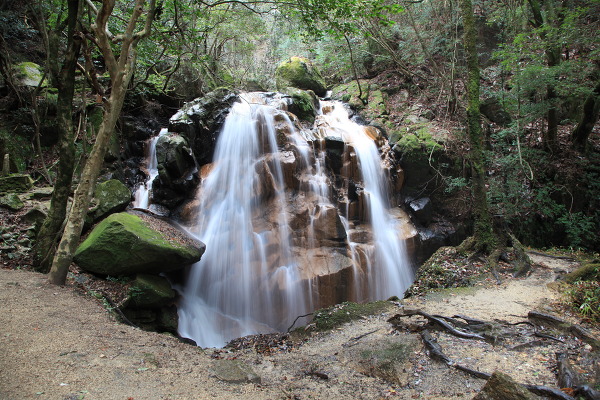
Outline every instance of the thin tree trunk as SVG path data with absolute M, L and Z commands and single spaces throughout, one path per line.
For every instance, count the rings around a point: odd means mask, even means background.
M 583 112 L 581 118 L 571 136 L 573 143 L 573 147 L 581 151 L 586 151 L 589 137 L 600 115 L 600 81 L 591 94 L 587 98 L 583 106 Z
M 480 72 L 478 62 L 476 44 L 476 30 L 471 0 L 460 0 L 460 7 L 462 12 L 464 32 L 464 44 L 466 56 L 468 73 L 467 86 L 467 112 L 468 134 L 471 148 L 469 156 L 471 162 L 474 203 L 473 207 L 474 213 L 474 234 L 477 250 L 482 251 L 489 254 L 496 246 L 496 241 L 492 226 L 491 218 L 488 207 L 485 182 L 485 161 L 483 147 L 483 135 L 480 122 L 481 118 L 479 106 L 480 102 Z
M 75 70 L 81 42 L 75 35 L 75 29 L 81 5 L 80 0 L 69 0 L 68 4 L 69 10 L 68 45 L 64 63 L 58 80 L 59 86 L 59 91 L 57 103 L 57 118 L 60 131 L 59 158 L 57 174 L 48 214 L 39 231 L 33 253 L 33 264 L 36 269 L 45 272 L 49 270 L 54 253 L 54 249 L 60 235 L 66 214 L 68 199 L 71 192 L 72 177 L 75 159 L 74 132 L 72 118 L 72 104 L 75 87 Z
M 48 279 L 50 283 L 60 285 L 64 284 L 72 259 L 80 238 L 85 218 L 96 182 L 102 167 L 102 163 L 123 104 L 126 89 L 130 75 L 117 85 L 113 85 L 108 107 L 105 113 L 89 158 L 85 165 L 77 188 L 75 192 L 73 202 L 60 243 L 55 254 Z

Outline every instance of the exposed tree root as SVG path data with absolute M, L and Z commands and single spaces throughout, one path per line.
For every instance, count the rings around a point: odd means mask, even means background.
M 421 316 L 428 322 L 416 327 L 411 326 L 412 330 L 418 330 L 430 357 L 477 378 L 488 380 L 491 374 L 467 367 L 456 363 L 444 353 L 442 348 L 437 341 L 431 334 L 429 328 L 438 329 L 464 339 L 476 339 L 496 342 L 498 337 L 486 334 L 482 335 L 471 330 L 481 331 L 493 325 L 488 322 L 459 315 L 448 317 L 428 314 L 420 310 L 404 310 L 404 314 L 398 314 L 387 320 L 398 328 L 402 317 Z M 570 367 L 566 353 L 559 353 L 557 357 L 558 383 L 562 390 L 545 386 L 538 385 L 522 384 L 524 388 L 535 394 L 551 399 L 566 400 L 574 400 L 574 396 L 579 396 L 589 400 L 600 400 L 600 393 L 584 385 L 580 385 L 576 375 Z M 570 333 L 580 338 L 580 335 L 592 341 L 599 342 L 580 326 L 570 324 L 559 318 L 549 314 L 533 311 L 528 314 L 529 321 L 523 321 L 511 324 L 505 322 L 505 326 L 527 325 L 533 330 L 532 335 L 564 343 L 566 342 L 559 338 L 539 332 L 540 327 L 547 326 L 558 329 L 566 333 Z M 543 344 L 543 340 L 535 340 L 512 347 L 511 350 L 518 350 Z M 510 335 L 519 335 L 522 333 L 514 331 Z M 461 331 L 454 327 L 460 327 Z

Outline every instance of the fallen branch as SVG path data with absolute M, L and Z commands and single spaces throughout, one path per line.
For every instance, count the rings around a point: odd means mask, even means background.
M 380 329 L 375 329 L 377 330 L 374 330 L 358 336 L 356 337 L 351 338 L 348 342 L 348 343 L 343 344 L 342 346 L 346 347 L 350 347 L 356 345 L 359 340 L 365 337 L 378 331 Z
M 298 316 L 293 322 L 287 330 L 286 333 L 289 333 L 290 331 L 294 326 L 299 319 L 305 317 L 312 315 L 313 315 L 313 313 L 309 313 L 307 314 Z
M 398 314 L 399 317 L 406 316 L 411 316 L 418 315 L 423 317 L 427 319 L 434 324 L 442 328 L 452 335 L 462 338 L 469 339 L 475 339 L 486 340 L 486 338 L 478 334 L 471 333 L 460 331 L 451 326 L 450 324 L 439 318 L 435 317 L 420 310 L 405 310 L 403 315 Z
M 117 314 L 122 320 L 124 323 L 131 326 L 139 329 L 139 327 L 128 319 L 124 314 L 117 304 L 110 298 L 106 292 L 102 291 L 101 290 L 101 294 L 110 306 Z

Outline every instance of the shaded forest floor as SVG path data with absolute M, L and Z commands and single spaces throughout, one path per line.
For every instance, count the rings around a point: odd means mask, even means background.
M 526 322 L 528 311 L 535 310 L 551 313 L 574 323 L 582 322 L 561 305 L 560 292 L 552 288 L 557 275 L 573 269 L 578 263 L 547 257 L 534 255 L 535 267 L 529 277 L 518 279 L 506 278 L 499 286 L 491 279 L 483 278 L 470 288 L 447 289 L 393 303 L 378 313 L 324 332 L 295 331 L 290 336 L 254 341 L 237 349 L 202 349 L 186 344 L 171 336 L 140 330 L 117 322 L 105 309 L 101 301 L 84 292 L 72 281 L 65 287 L 49 286 L 44 275 L 24 270 L 0 269 L 0 388 L 0 398 L 5 399 L 224 399 L 377 399 L 382 398 L 471 399 L 484 384 L 484 380 L 469 376 L 429 357 L 414 326 L 423 323 L 422 317 L 391 318 L 406 309 L 419 309 L 429 313 L 450 316 L 457 314 L 499 323 L 499 330 L 508 329 L 506 323 Z M 519 382 L 556 387 L 555 353 L 566 352 L 578 373 L 590 383 L 599 384 L 599 364 L 588 344 L 556 331 L 554 339 L 536 337 L 524 326 L 494 345 L 484 341 L 458 338 L 438 331 L 431 332 L 448 356 L 458 363 L 486 372 L 503 371 Z M 586 324 L 597 337 L 599 331 Z

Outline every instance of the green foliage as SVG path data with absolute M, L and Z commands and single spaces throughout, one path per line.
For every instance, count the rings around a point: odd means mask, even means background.
M 571 300 L 571 304 L 575 310 L 585 317 L 597 322 L 600 322 L 600 281 L 578 281 L 580 282 L 575 282 L 567 292 Z

